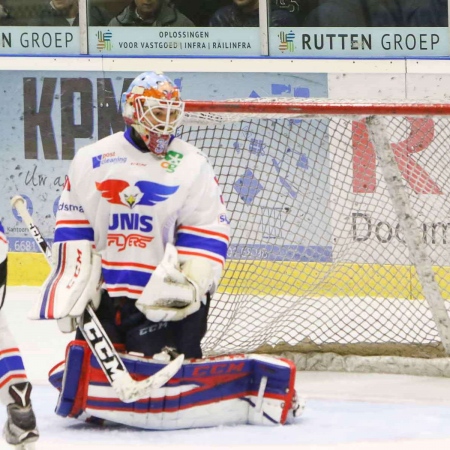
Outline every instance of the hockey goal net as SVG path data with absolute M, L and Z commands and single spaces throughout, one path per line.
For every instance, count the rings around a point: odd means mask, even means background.
M 181 130 L 182 137 L 205 151 L 215 168 L 230 215 L 232 238 L 222 284 L 212 300 L 208 332 L 202 345 L 207 354 L 259 351 L 267 352 L 296 351 L 306 355 L 326 353 L 370 356 L 395 355 L 424 358 L 443 358 L 450 352 L 450 323 L 448 314 L 450 293 L 449 215 L 450 155 L 450 105 L 423 103 L 362 103 L 283 99 L 258 99 L 220 102 L 187 102 L 187 123 Z

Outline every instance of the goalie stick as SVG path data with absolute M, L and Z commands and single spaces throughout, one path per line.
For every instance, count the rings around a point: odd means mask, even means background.
M 160 388 L 178 372 L 184 360 L 184 355 L 179 355 L 158 372 L 143 380 L 137 381 L 132 378 L 97 317 L 91 305 L 88 304 L 83 315 L 78 320 L 78 326 L 109 382 L 120 399 L 125 403 L 133 402 L 150 396 L 152 390 Z M 20 196 L 16 196 L 11 199 L 12 205 L 20 215 L 50 265 L 52 257 L 50 247 L 44 238 L 28 212 L 25 200 Z

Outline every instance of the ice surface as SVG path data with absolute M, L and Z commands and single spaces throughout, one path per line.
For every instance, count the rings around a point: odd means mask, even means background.
M 237 450 L 268 449 L 332 449 L 353 450 L 446 449 L 450 448 L 450 379 L 394 375 L 299 372 L 296 385 L 298 390 L 307 400 L 306 410 L 300 422 L 294 425 L 270 427 L 242 426 L 170 431 L 148 431 L 117 426 L 109 428 L 102 428 L 71 419 L 65 419 L 53 414 L 58 392 L 48 384 L 47 375 L 50 368 L 63 359 L 65 346 L 72 336 L 60 334 L 55 322 L 48 321 L 38 322 L 26 320 L 26 314 L 37 292 L 36 288 L 9 288 L 4 309 L 10 326 L 22 351 L 29 376 L 34 385 L 32 397 L 42 437 L 36 445 L 36 450 L 78 450 L 97 449 L 125 450 L 158 449 L 164 450 L 179 449 L 183 450 L 216 448 Z M 6 420 L 6 409 L 0 407 L 0 424 Z M 8 447 L 0 440 L 0 449 Z

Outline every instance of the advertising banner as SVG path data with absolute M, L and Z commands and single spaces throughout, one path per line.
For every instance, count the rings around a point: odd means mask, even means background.
M 334 28 L 330 27 L 318 28 L 275 28 L 271 27 L 269 33 L 269 50 L 271 56 L 288 57 L 318 57 L 331 58 L 335 57 L 358 58 L 391 57 L 403 57 L 448 56 L 450 52 L 449 47 L 449 28 L 430 28 Z
M 0 72 L 0 88 L 3 93 L 3 101 L 0 105 L 0 115 L 3 125 L 0 146 L 0 162 L 4 175 L 4 181 L 0 187 L 0 218 L 4 226 L 12 251 L 39 251 L 20 218 L 10 206 L 10 199 L 20 193 L 26 200 L 29 211 L 46 238 L 51 241 L 54 231 L 56 211 L 60 208 L 59 199 L 70 162 L 80 148 L 106 136 L 125 129 L 120 109 L 120 95 L 138 73 L 88 73 L 84 72 L 56 73 L 47 71 L 17 72 L 12 77 L 10 72 Z M 279 256 L 288 254 L 293 261 L 306 258 L 302 241 L 295 242 L 289 237 L 290 247 L 286 245 L 286 233 L 308 237 L 309 244 L 318 247 L 322 258 L 330 259 L 330 251 L 323 257 L 323 249 L 328 247 L 331 232 L 315 235 L 308 221 L 289 229 L 283 215 L 288 203 L 293 216 L 308 207 L 300 194 L 298 179 L 305 176 L 314 178 L 325 189 L 327 171 L 319 175 L 320 168 L 308 167 L 308 153 L 302 150 L 302 141 L 293 138 L 306 135 L 300 120 L 288 124 L 293 134 L 278 140 L 275 147 L 272 132 L 260 136 L 253 128 L 234 132 L 222 147 L 222 159 L 211 158 L 221 182 L 226 183 L 224 190 L 229 199 L 237 202 L 236 213 L 245 231 L 241 242 L 238 238 L 229 251 L 238 258 L 250 259 L 255 251 L 264 258 L 275 258 L 266 249 L 280 246 Z M 181 89 L 184 99 L 213 100 L 269 96 L 274 97 L 325 97 L 327 92 L 326 74 L 233 73 L 221 74 L 189 73 L 168 73 Z M 327 147 L 320 147 L 320 143 L 312 143 L 309 148 L 311 155 L 320 153 L 323 161 Z M 236 160 L 228 172 L 221 175 L 223 156 Z M 315 224 L 326 223 L 319 211 L 312 219 Z M 240 245 L 248 234 L 253 239 L 245 249 Z M 253 214 L 256 210 L 261 219 L 255 222 Z M 202 149 L 208 154 L 208 143 Z M 320 133 L 324 137 L 325 127 Z
M 438 57 L 450 55 L 449 29 L 437 27 L 431 28 L 332 28 L 297 28 L 269 27 L 269 56 L 290 58 L 295 57 L 322 58 L 343 57 L 347 58 L 406 57 Z M 163 28 L 143 27 L 89 27 L 88 32 L 89 54 L 109 57 L 117 55 L 126 56 L 211 56 L 254 57 L 261 56 L 261 35 L 259 27 L 237 27 L 233 28 L 217 27 L 167 27 Z M 80 55 L 80 27 L 18 27 L 2 27 L 0 34 L 0 54 L 5 55 Z
M 89 27 L 89 54 L 101 54 L 106 56 L 115 55 L 127 55 L 192 56 L 257 56 L 261 55 L 260 44 L 260 31 L 258 27 L 246 27 L 232 28 L 231 34 L 229 28 L 188 28 L 168 27 L 164 28 L 120 27 Z
M 33 27 L 2 27 L 0 34 L 0 54 L 5 55 L 42 55 L 49 54 L 76 55 L 80 55 L 80 36 L 79 27 Z
M 402 202 L 402 212 L 396 210 L 392 197 L 402 198 L 398 187 L 393 190 L 392 185 L 399 181 L 395 178 L 387 185 L 384 171 L 376 150 L 369 137 L 369 128 L 364 120 L 343 121 L 336 118 L 330 121 L 329 127 L 330 141 L 328 157 L 332 160 L 330 178 L 333 196 L 332 200 L 337 206 L 333 209 L 334 255 L 345 255 L 346 261 L 362 264 L 398 264 L 407 265 L 423 256 L 417 249 L 415 255 L 409 252 L 401 219 L 408 220 L 407 211 L 411 211 L 415 222 L 414 230 L 408 230 L 409 237 L 416 231 L 434 264 L 448 267 L 448 242 L 450 238 L 448 205 L 448 167 L 450 163 L 448 118 L 434 117 L 386 117 L 383 124 L 386 128 L 386 134 L 407 198 L 407 202 Z

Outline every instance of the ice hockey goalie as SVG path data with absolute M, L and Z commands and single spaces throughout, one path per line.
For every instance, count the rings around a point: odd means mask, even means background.
M 164 386 L 156 390 L 150 397 L 131 403 L 124 403 L 120 401 L 84 341 L 72 341 L 67 348 L 66 360 L 53 368 L 49 374 L 50 383 L 60 391 L 56 412 L 59 416 L 118 423 L 146 429 L 179 429 L 237 424 L 277 425 L 293 422 L 302 413 L 303 405 L 299 402 L 294 388 L 296 369 L 292 361 L 255 354 L 246 354 L 186 360 L 179 372 Z M 153 375 L 166 363 L 123 353 L 123 361 L 134 378 L 138 380 Z

